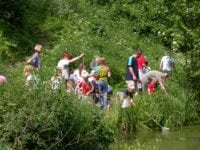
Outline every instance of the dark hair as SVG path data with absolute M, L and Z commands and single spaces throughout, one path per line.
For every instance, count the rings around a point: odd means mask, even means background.
M 141 54 L 142 52 L 142 50 L 138 49 L 136 49 L 134 53 L 137 54 Z

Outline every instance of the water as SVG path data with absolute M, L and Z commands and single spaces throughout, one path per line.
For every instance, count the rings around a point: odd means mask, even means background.
M 190 126 L 192 127 L 187 127 L 179 129 L 170 129 L 169 132 L 165 133 L 162 133 L 162 131 L 145 131 L 137 133 L 136 137 L 134 138 L 134 142 L 138 142 L 143 143 L 146 145 L 154 146 L 158 148 L 160 150 L 200 150 L 200 126 Z

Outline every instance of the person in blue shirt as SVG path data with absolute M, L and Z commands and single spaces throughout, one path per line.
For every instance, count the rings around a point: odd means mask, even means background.
M 127 63 L 126 67 L 126 71 L 125 76 L 126 84 L 129 85 L 129 84 L 134 85 L 134 91 L 137 91 L 137 83 L 139 80 L 138 64 L 137 59 L 136 59 L 138 56 L 137 49 L 133 54 L 133 55 L 129 57 Z

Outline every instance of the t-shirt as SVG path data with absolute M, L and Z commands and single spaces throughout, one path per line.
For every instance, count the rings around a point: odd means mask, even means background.
M 150 80 L 153 76 L 154 77 L 156 78 L 158 82 L 162 82 L 163 81 L 162 76 L 162 72 L 156 71 L 157 70 L 153 70 L 151 71 L 150 71 L 143 75 L 141 81 L 143 86 L 147 84 L 149 82 L 149 78 Z
M 31 74 L 27 76 L 25 85 L 30 86 L 31 86 L 35 87 L 36 85 L 37 83 L 38 85 L 38 80 L 39 82 L 38 78 L 34 75 Z
M 131 55 L 128 59 L 126 69 L 125 80 L 133 80 L 133 78 L 129 70 L 129 67 L 132 67 L 133 69 L 133 71 L 137 79 L 138 78 L 139 80 L 138 67 L 138 63 L 136 58 L 132 56 Z
M 133 97 L 133 93 L 129 92 L 128 89 L 124 89 L 120 91 L 122 92 L 127 96 L 131 97 L 132 98 Z
M 154 84 L 150 82 L 147 86 L 148 89 L 150 93 L 151 94 L 155 93 L 155 84 Z
M 57 66 L 60 70 L 61 68 L 62 77 L 67 80 L 69 77 L 69 70 L 68 66 L 69 64 L 69 60 L 65 59 L 61 59 L 58 63 Z
M 141 70 L 143 69 L 143 65 L 144 65 L 146 61 L 143 55 L 140 56 L 136 58 L 138 63 L 138 69 Z
M 161 60 L 162 64 L 163 65 L 161 69 L 164 71 L 172 71 L 173 70 L 173 66 L 174 62 L 175 62 L 173 58 L 169 56 L 163 56 Z
M 41 61 L 39 56 L 38 53 L 37 53 L 33 54 L 33 55 L 30 59 L 32 65 L 36 68 L 40 69 L 41 67 Z
M 51 89 L 54 90 L 58 89 L 60 87 L 62 80 L 63 79 L 59 76 L 55 77 L 57 76 L 53 76 L 51 79 Z
M 98 81 L 107 81 L 108 79 L 108 77 L 109 67 L 105 66 L 99 66 L 96 68 L 96 72 L 98 73 Z
M 80 75 L 78 68 L 77 70 L 75 70 L 72 76 L 73 76 L 73 80 L 77 83 L 79 82 L 83 82 L 83 77 L 85 77 L 89 75 L 89 74 L 86 70 L 82 70 Z
M 83 89 L 82 90 L 82 94 L 84 95 L 88 94 L 86 93 L 89 92 L 92 88 L 92 83 L 88 82 L 82 82 L 79 84 L 79 88 Z

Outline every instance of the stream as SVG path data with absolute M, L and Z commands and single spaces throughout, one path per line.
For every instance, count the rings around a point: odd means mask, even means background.
M 144 144 L 150 146 L 154 146 L 160 150 L 200 150 L 200 125 L 198 126 L 192 126 L 176 129 L 170 129 L 168 132 L 164 133 L 161 131 L 141 131 L 136 134 L 134 138 L 132 138 L 124 139 L 124 142 L 128 142 L 129 144 L 135 142 L 135 143 L 140 142 L 138 143 Z

